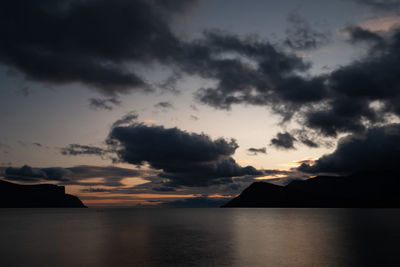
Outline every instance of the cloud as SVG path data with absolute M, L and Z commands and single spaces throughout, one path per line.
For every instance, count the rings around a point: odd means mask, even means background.
M 45 168 L 41 169 L 33 168 L 27 165 L 25 165 L 19 168 L 9 167 L 5 170 L 5 177 L 10 180 L 28 182 L 37 182 L 43 180 L 63 181 L 65 175 L 69 173 L 69 171 L 65 169 L 59 168 Z
M 74 144 L 69 144 L 69 145 L 65 147 L 60 149 L 60 153 L 63 155 L 75 156 L 80 155 L 94 155 L 103 156 L 110 152 L 109 151 L 105 149 L 99 147 L 86 145 Z
M 121 104 L 121 101 L 114 97 L 110 98 L 103 99 L 97 98 L 91 98 L 89 99 L 90 105 L 90 107 L 96 110 L 101 110 L 99 109 L 108 110 L 112 110 L 114 106 L 117 106 Z
M 355 46 L 360 41 L 377 42 L 380 38 L 379 45 L 369 46 L 365 56 L 345 66 L 341 66 L 326 74 L 310 75 L 311 63 L 294 52 L 288 52 L 282 43 L 274 44 L 256 35 L 239 36 L 219 30 L 207 30 L 197 39 L 188 41 L 179 39 L 168 26 L 174 18 L 191 8 L 198 1 L 168 0 L 164 1 L 150 0 L 118 0 L 114 1 L 98 0 L 85 1 L 71 0 L 38 1 L 6 0 L 0 2 L 0 33 L 3 40 L 0 44 L 0 62 L 21 72 L 30 80 L 48 83 L 83 83 L 103 94 L 106 98 L 94 98 L 90 100 L 93 107 L 111 109 L 117 102 L 115 96 L 134 90 L 151 90 L 149 85 L 139 74 L 138 69 L 153 63 L 169 67 L 173 72 L 165 87 L 171 87 L 184 75 L 194 75 L 214 82 L 214 86 L 199 88 L 194 97 L 202 103 L 220 109 L 229 109 L 234 105 L 242 104 L 269 107 L 272 111 L 281 115 L 283 121 L 295 120 L 324 136 L 335 137 L 341 133 L 362 133 L 371 125 L 387 123 L 388 117 L 400 114 L 398 82 L 400 59 L 400 34 L 398 29 L 392 28 L 381 36 L 364 28 L 348 28 Z M 315 48 L 327 42 L 330 34 L 312 29 L 308 22 L 293 12 L 288 18 L 290 25 L 286 44 L 296 50 L 305 50 Z M 384 10 L 394 9 L 399 6 L 398 1 L 356 0 L 361 3 Z M 310 140 L 299 140 L 306 145 L 315 146 Z M 382 107 L 377 109 L 372 106 L 377 102 Z
M 398 159 L 400 155 L 400 124 L 392 124 L 384 126 L 369 128 L 364 136 L 354 135 L 349 135 L 339 140 L 336 150 L 333 153 L 325 155 L 320 158 L 313 164 L 306 162 L 301 165 L 297 170 L 309 173 L 349 173 L 359 171 L 393 171 L 398 170 Z
M 348 29 L 354 44 L 358 45 L 361 40 L 374 45 L 362 48 L 366 50 L 365 55 L 347 65 L 341 66 L 328 73 L 312 76 L 307 73 L 310 66 L 300 57 L 280 50 L 268 42 L 255 37 L 244 38 L 218 31 L 206 32 L 203 42 L 207 44 L 198 48 L 203 54 L 202 61 L 192 68 L 199 74 L 206 69 L 210 71 L 201 75 L 216 79 L 216 87 L 200 88 L 194 96 L 201 102 L 220 109 L 229 109 L 232 105 L 243 104 L 269 107 L 276 113 L 280 114 L 284 122 L 294 119 L 309 130 L 326 137 L 335 137 L 341 133 L 362 133 L 371 125 L 386 124 L 390 117 L 400 115 L 400 91 L 398 90 L 400 73 L 397 67 L 400 63 L 400 30 L 395 28 L 382 36 L 367 30 L 353 27 Z M 303 144 L 314 146 L 318 143 L 314 143 L 310 140 L 300 139 Z M 223 51 L 232 56 L 216 57 Z M 201 70 L 199 66 L 208 67 Z
M 286 45 L 290 48 L 294 50 L 304 51 L 316 49 L 330 42 L 331 38 L 331 34 L 328 32 L 321 32 L 316 30 L 311 27 L 307 20 L 301 16 L 297 13 L 293 12 L 289 14 L 287 19 L 290 27 L 286 31 L 287 37 L 284 43 Z
M 37 142 L 35 142 L 33 143 L 31 144 L 37 147 L 43 147 L 43 145 Z
M 244 167 L 240 167 L 231 156 L 233 155 L 238 146 L 234 139 L 228 140 L 220 138 L 215 140 L 204 134 L 189 133 L 176 128 L 165 128 L 161 126 L 149 126 L 137 123 L 124 127 L 116 127 L 111 130 L 107 142 L 117 154 L 121 161 L 140 166 L 146 163 L 154 169 L 163 171 L 158 176 L 168 180 L 171 186 L 208 186 L 214 184 L 232 183 L 232 177 L 250 175 L 259 175 L 263 173 L 250 166 Z
M 174 107 L 172 103 L 165 101 L 161 101 L 163 102 L 160 102 L 154 105 L 155 108 L 166 109 L 173 109 Z
M 366 56 L 346 66 L 343 66 L 333 71 L 327 79 L 326 84 L 329 91 L 329 96 L 323 101 L 319 107 L 315 106 L 307 109 L 301 115 L 305 126 L 318 131 L 322 134 L 326 136 L 336 137 L 339 133 L 356 133 L 361 134 L 366 131 L 369 125 L 375 125 L 386 123 L 391 115 L 399 116 L 400 112 L 400 108 L 398 99 L 400 99 L 400 93 L 398 89 L 400 72 L 397 67 L 400 63 L 400 50 L 398 44 L 400 40 L 400 33 L 398 29 L 392 31 L 390 35 L 380 42 L 379 45 L 374 45 L 370 47 Z M 371 33 L 365 31 L 360 35 L 355 38 L 366 40 L 376 39 L 379 37 L 372 37 Z
M 301 142 L 305 145 L 312 148 L 317 148 L 320 146 L 317 143 L 312 140 L 306 138 L 304 139 L 300 139 Z
M 271 140 L 271 146 L 273 146 L 279 149 L 283 149 L 287 150 L 291 149 L 295 149 L 294 144 L 294 143 L 296 140 L 290 133 L 286 132 L 284 133 L 278 133 L 276 137 L 272 139 Z
M 135 111 L 131 111 L 123 116 L 122 118 L 118 120 L 113 123 L 112 128 L 115 127 L 124 125 L 128 125 L 132 123 L 137 120 L 138 116 L 136 112 Z
M 361 28 L 374 32 L 388 32 L 400 24 L 400 17 L 396 14 L 383 14 L 385 15 L 381 15 L 365 20 L 358 24 Z
M 181 92 L 177 89 L 177 84 L 182 77 L 183 76 L 182 73 L 178 72 L 175 72 L 168 76 L 166 80 L 158 84 L 158 86 L 165 90 L 167 90 L 173 93 L 178 94 Z
M 349 41 L 353 43 L 362 42 L 377 44 L 381 43 L 384 39 L 377 33 L 371 31 L 358 26 L 351 26 L 353 27 L 348 27 L 344 30 L 350 35 L 350 39 Z
M 197 1 L 173 1 L 117 0 L 113 1 L 103 0 L 81 1 L 76 0 L 32 1 L 27 2 L 20 0 L 3 0 L 0 5 L 0 22 L 3 26 L 0 31 L 3 40 L 0 45 L 0 62 L 8 66 L 13 67 L 25 74 L 28 79 L 43 82 L 59 84 L 77 82 L 85 84 L 106 95 L 113 95 L 127 92 L 134 89 L 150 90 L 146 83 L 127 63 L 147 63 L 151 61 L 166 63 L 170 61 L 171 55 L 175 55 L 179 52 L 180 42 L 170 30 L 168 23 L 172 17 L 187 10 L 192 5 Z
M 267 152 L 266 153 L 266 148 L 264 147 L 260 148 L 250 148 L 246 150 L 252 154 L 250 155 L 257 155 L 259 153 L 266 154 Z
M 110 166 L 95 166 L 83 165 L 66 168 L 57 167 L 39 168 L 35 168 L 25 165 L 19 168 L 11 167 L 5 169 L 4 174 L 5 178 L 11 180 L 21 182 L 30 182 L 53 181 L 57 182 L 62 185 L 100 186 L 117 187 L 124 186 L 121 182 L 125 177 L 140 177 L 145 175 L 148 171 L 135 170 Z M 94 182 L 92 181 L 88 182 L 87 180 L 93 178 L 100 178 L 103 180 Z
M 330 147 L 330 146 L 327 142 L 323 142 L 318 136 L 318 135 L 313 132 L 303 128 L 304 129 L 299 129 L 293 130 L 291 131 L 291 135 L 296 139 L 295 142 L 299 142 L 308 147 L 313 148 L 317 148 L 321 145 L 328 147 Z
M 201 88 L 196 94 L 196 98 L 203 103 L 222 109 L 228 109 L 234 104 L 243 104 L 272 106 L 273 110 L 282 114 L 285 113 L 288 118 L 303 104 L 321 100 L 326 95 L 322 77 L 310 78 L 299 75 L 299 73 L 305 72 L 311 67 L 303 59 L 293 54 L 285 53 L 270 43 L 253 36 L 244 38 L 218 31 L 205 32 L 206 48 L 202 47 L 203 56 L 201 61 L 193 67 L 196 72 L 204 77 L 216 79 L 217 85 L 213 88 Z M 233 54 L 232 58 L 216 57 L 223 53 Z M 250 64 L 240 59 L 244 58 L 251 62 Z M 192 58 L 193 63 L 197 61 Z

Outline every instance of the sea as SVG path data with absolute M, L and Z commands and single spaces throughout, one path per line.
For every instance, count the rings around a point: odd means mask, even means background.
M 243 208 L 178 209 L 136 208 L 91 208 L 87 209 L 0 209 L 0 266 L 133 266 L 293 266 L 400 266 L 400 209 L 361 209 Z

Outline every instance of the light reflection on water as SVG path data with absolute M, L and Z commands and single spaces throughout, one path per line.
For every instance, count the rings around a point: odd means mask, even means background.
M 397 257 L 398 243 L 400 239 L 400 210 L 396 209 L 78 209 L 19 209 L 14 210 L 0 210 L 0 266 L 378 266 L 399 265 L 400 261 Z

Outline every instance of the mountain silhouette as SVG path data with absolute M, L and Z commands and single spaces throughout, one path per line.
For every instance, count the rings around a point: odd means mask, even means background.
M 367 208 L 390 207 L 400 207 L 400 178 L 398 174 L 389 171 L 385 172 L 379 172 L 359 172 L 346 176 L 319 176 L 305 180 L 301 180 L 293 181 L 285 186 L 276 185 L 265 182 L 256 182 L 252 184 L 247 188 L 238 196 L 231 200 L 221 207 L 333 207 L 354 207 Z
M 0 180 L 0 208 L 28 208 L 61 207 L 82 208 L 86 207 L 80 200 L 78 197 L 71 195 L 65 193 L 65 187 L 49 184 L 27 185 L 22 185 L 4 181 L 5 180 Z

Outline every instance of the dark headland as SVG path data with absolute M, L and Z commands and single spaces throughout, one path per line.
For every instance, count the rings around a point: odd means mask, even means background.
M 0 180 L 0 208 L 56 208 L 60 207 L 71 208 L 84 208 L 86 207 L 77 196 L 65 194 L 65 187 L 50 184 L 28 185 L 21 185 Z
M 300 181 L 293 181 L 285 186 L 276 185 L 265 182 L 256 182 L 252 184 L 247 188 L 238 196 L 231 200 L 221 207 L 320 207 L 337 208 L 342 207 L 347 208 L 376 208 L 380 207 L 395 208 L 400 208 L 400 179 L 399 175 L 391 172 L 359 172 L 346 176 L 320 176 L 306 180 Z

